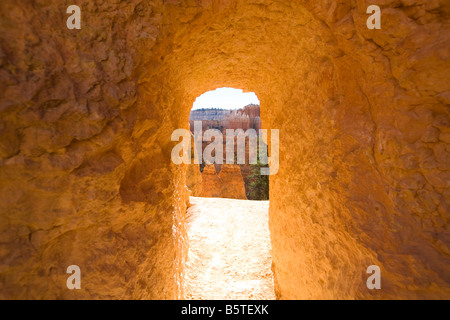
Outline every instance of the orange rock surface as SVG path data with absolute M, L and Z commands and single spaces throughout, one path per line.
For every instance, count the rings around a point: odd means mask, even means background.
M 186 185 L 191 192 L 191 196 L 196 197 L 197 197 L 201 196 L 202 192 L 202 172 L 201 174 L 199 165 L 193 164 L 191 164 L 187 166 L 188 168 L 186 174 Z
M 216 169 L 214 165 L 206 165 L 202 174 L 202 190 L 201 197 L 225 198 L 238 199 L 247 199 L 245 191 L 244 181 L 240 169 L 238 165 L 231 165 L 223 164 L 220 171 L 217 175 Z
M 82 30 L 66 29 L 67 5 L 57 0 L 0 2 L 0 299 L 176 299 L 182 297 L 183 268 L 189 251 L 184 222 L 189 193 L 186 184 L 186 167 L 171 163 L 172 130 L 188 127 L 189 112 L 196 98 L 204 92 L 226 86 L 255 92 L 261 102 L 261 118 L 264 128 L 280 129 L 280 166 L 278 174 L 270 177 L 269 221 L 276 295 L 281 299 L 369 299 L 450 298 L 450 146 L 450 62 L 450 4 L 448 0 L 318 1 L 203 0 L 199 1 L 81 1 Z M 368 4 L 379 4 L 382 11 L 382 30 L 369 30 L 366 26 Z M 73 264 L 81 266 L 82 290 L 66 289 L 66 267 Z M 367 266 L 376 264 L 381 268 L 382 290 L 367 290 Z

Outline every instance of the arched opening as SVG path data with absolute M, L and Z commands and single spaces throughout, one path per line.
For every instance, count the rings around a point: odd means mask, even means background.
M 255 93 L 231 88 L 220 88 L 203 94 L 196 99 L 190 114 L 189 120 L 191 139 L 191 163 L 187 166 L 186 183 L 190 193 L 189 207 L 186 214 L 186 228 L 189 245 L 187 258 L 184 268 L 183 292 L 186 299 L 255 299 L 266 300 L 275 298 L 273 281 L 270 237 L 268 222 L 269 200 L 269 176 L 263 172 L 269 169 L 267 153 L 267 145 L 264 140 L 260 114 L 260 103 Z

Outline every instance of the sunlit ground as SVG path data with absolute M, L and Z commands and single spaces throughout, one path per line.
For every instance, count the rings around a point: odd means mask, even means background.
M 259 106 L 260 102 L 255 93 L 251 92 L 244 92 L 240 89 L 230 88 L 218 88 L 218 89 L 211 91 L 206 92 L 197 98 L 193 105 L 192 110 L 195 110 L 205 108 L 233 109 L 238 109 L 250 104 L 255 104 Z

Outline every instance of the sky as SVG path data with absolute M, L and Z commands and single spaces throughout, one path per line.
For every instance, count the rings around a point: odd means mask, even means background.
M 220 88 L 215 90 L 207 92 L 198 97 L 194 103 L 192 110 L 195 110 L 203 108 L 211 108 L 234 109 L 238 109 L 250 104 L 258 104 L 259 106 L 260 102 L 255 93 L 251 92 L 245 93 L 241 89 L 227 88 Z

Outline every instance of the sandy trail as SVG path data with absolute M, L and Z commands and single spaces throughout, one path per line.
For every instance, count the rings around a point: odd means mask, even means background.
M 185 298 L 198 300 L 237 299 L 247 300 L 252 299 L 264 300 L 275 299 L 273 287 L 273 276 L 271 271 L 270 238 L 268 227 L 268 217 L 269 201 L 253 201 L 213 198 L 201 198 L 191 197 L 190 201 L 193 205 L 187 211 L 187 228 L 189 240 L 189 249 L 188 258 L 185 270 L 184 292 Z

